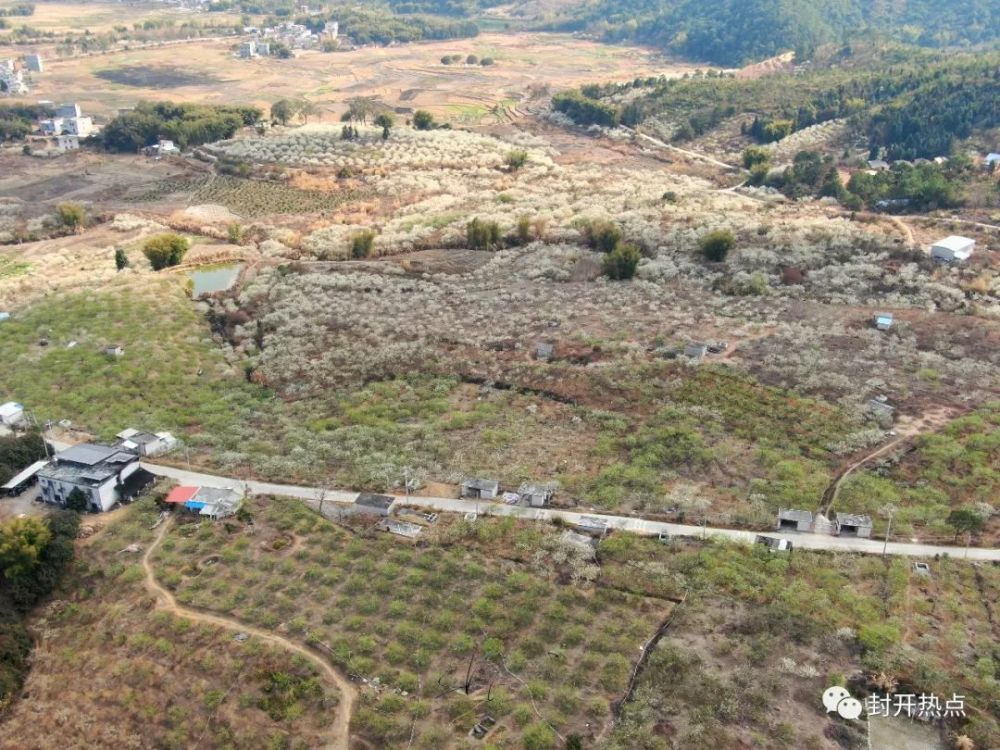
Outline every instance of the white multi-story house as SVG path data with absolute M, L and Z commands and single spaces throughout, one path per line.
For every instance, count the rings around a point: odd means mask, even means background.
M 64 505 L 74 489 L 78 489 L 86 496 L 89 510 L 96 512 L 108 511 L 118 502 L 132 499 L 146 486 L 152 482 L 152 475 L 140 468 L 138 452 L 120 445 L 112 446 L 94 443 L 86 443 L 71 447 L 57 454 L 50 463 L 37 473 L 42 499 L 49 503 Z

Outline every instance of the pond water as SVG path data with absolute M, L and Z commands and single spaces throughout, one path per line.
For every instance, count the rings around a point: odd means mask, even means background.
M 209 266 L 202 269 L 192 271 L 189 275 L 193 283 L 192 297 L 197 298 L 203 295 L 228 289 L 233 285 L 244 265 L 239 263 Z

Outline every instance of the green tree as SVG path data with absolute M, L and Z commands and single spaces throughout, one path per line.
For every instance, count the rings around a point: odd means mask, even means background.
M 170 232 L 152 237 L 143 245 L 143 252 L 149 261 L 154 271 L 158 271 L 168 267 L 174 266 L 181 262 L 189 247 L 188 239 Z
M 771 153 L 768 149 L 757 146 L 750 146 L 743 151 L 742 156 L 743 165 L 748 170 L 759 164 L 769 164 L 771 160 Z
M 602 264 L 604 273 L 612 280 L 626 280 L 634 277 L 641 258 L 641 254 L 638 248 L 630 243 L 619 243 L 616 248 L 605 256 Z
M 515 172 L 524 166 L 528 160 L 528 155 L 526 151 L 522 149 L 515 149 L 507 153 L 504 160 L 506 165 L 511 172 Z
M 18 582 L 29 578 L 34 573 L 44 549 L 52 537 L 51 531 L 43 519 L 32 517 L 12 519 L 0 525 L 0 569 L 5 579 L 11 582 Z
M 707 260 L 715 262 L 723 262 L 735 244 L 735 236 L 729 229 L 721 229 L 711 231 L 702 237 L 699 243 L 700 251 Z
M 971 508 L 962 508 L 951 511 L 946 519 L 946 523 L 954 529 L 956 533 L 956 539 L 960 533 L 974 534 L 980 532 L 983 528 L 985 524 L 984 520 L 981 515 Z
M 415 129 L 420 130 L 432 130 L 435 126 L 434 116 L 429 112 L 425 110 L 417 110 L 414 114 L 412 122 Z
M 374 248 L 376 233 L 371 230 L 364 230 L 352 236 L 351 243 L 351 256 L 356 259 L 365 258 L 371 256 Z
M 66 227 L 75 233 L 84 225 L 86 218 L 86 212 L 83 206 L 78 203 L 72 202 L 65 202 L 59 204 L 56 209 L 59 220 Z
M 282 99 L 273 103 L 270 108 L 270 113 L 272 120 L 279 122 L 283 125 L 287 125 L 290 120 L 297 114 L 296 103 L 286 99 Z
M 68 510 L 83 512 L 87 510 L 89 504 L 89 500 L 86 494 L 80 488 L 74 488 L 69 494 L 66 499 L 65 506 Z
M 395 123 L 395 117 L 390 113 L 386 112 L 382 112 L 375 117 L 374 124 L 377 126 L 382 128 L 382 136 L 383 140 L 387 140 L 391 129 Z
M 128 266 L 129 262 L 124 249 L 119 247 L 115 249 L 114 258 L 115 264 L 118 271 L 124 270 Z
M 471 65 L 477 65 L 479 62 L 479 57 L 473 54 L 469 54 L 466 58 L 466 64 Z

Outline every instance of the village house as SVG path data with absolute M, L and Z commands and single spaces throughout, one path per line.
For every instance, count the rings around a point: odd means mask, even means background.
M 972 255 L 975 245 L 975 240 L 957 235 L 953 235 L 937 241 L 931 246 L 930 251 L 931 257 L 937 260 L 945 262 L 961 261 L 965 261 Z
M 139 453 L 117 446 L 94 443 L 84 443 L 69 448 L 57 454 L 38 474 L 41 496 L 45 502 L 64 505 L 73 490 L 78 489 L 87 497 L 89 510 L 96 512 L 109 511 L 117 502 L 131 500 L 153 482 L 154 477 L 139 466 Z
M 43 64 L 42 57 L 38 54 L 27 54 L 24 58 L 25 67 L 28 71 L 40 73 L 43 72 Z
M 461 497 L 479 499 L 491 499 L 496 498 L 499 493 L 500 486 L 498 481 L 485 479 L 470 479 L 463 482 L 461 488 Z
M 212 520 L 217 520 L 234 515 L 242 505 L 243 493 L 231 487 L 222 488 L 208 487 L 179 486 L 173 489 L 163 501 L 169 504 L 208 518 Z

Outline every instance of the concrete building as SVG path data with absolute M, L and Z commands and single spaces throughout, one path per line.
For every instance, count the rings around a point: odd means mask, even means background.
M 835 520 L 838 535 L 862 538 L 870 538 L 872 534 L 872 518 L 867 515 L 842 513 L 835 513 Z
M 784 531 L 795 531 L 808 533 L 813 531 L 814 514 L 806 510 L 784 509 L 779 509 L 777 526 L 775 530 Z
M 43 72 L 43 62 L 41 56 L 38 54 L 27 54 L 24 58 L 25 66 L 28 71 L 40 73 Z
M 79 137 L 75 135 L 58 135 L 56 138 L 56 145 L 59 150 L 66 151 L 78 150 L 80 148 Z
M 519 488 L 518 493 L 522 500 L 532 507 L 544 507 L 549 503 L 554 493 L 555 488 L 550 485 L 544 485 L 524 484 Z
M 930 251 L 932 258 L 945 262 L 962 261 L 966 260 L 972 255 L 976 242 L 972 239 L 960 236 L 952 235 L 936 242 L 931 246 Z
M 392 496 L 369 493 L 361 493 L 355 500 L 354 507 L 357 512 L 384 517 L 389 515 L 394 499 Z
M 163 454 L 175 448 L 178 442 L 170 432 L 150 433 L 130 428 L 119 432 L 116 436 L 119 440 L 118 445 L 136 452 L 141 456 L 154 456 Z
M 173 489 L 165 498 L 164 502 L 202 516 L 216 520 L 234 515 L 242 505 L 243 493 L 231 487 L 221 488 L 207 487 L 180 486 Z
M 63 505 L 73 490 L 78 489 L 87 497 L 89 510 L 100 512 L 109 510 L 118 502 L 135 496 L 141 488 L 136 489 L 135 482 L 125 483 L 140 469 L 138 453 L 121 447 L 92 443 L 75 445 L 56 455 L 50 463 L 38 472 L 38 476 L 42 499 L 46 502 Z
M 486 479 L 470 479 L 463 482 L 461 488 L 461 496 L 466 498 L 483 499 L 491 499 L 496 498 L 499 493 L 500 486 L 498 481 Z

